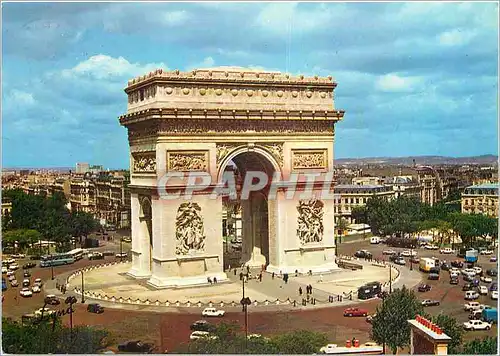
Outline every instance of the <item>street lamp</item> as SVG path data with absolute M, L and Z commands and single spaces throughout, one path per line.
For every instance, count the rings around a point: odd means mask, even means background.
M 82 296 L 81 303 L 83 304 L 85 303 L 84 292 L 84 271 L 82 268 L 81 273 L 81 284 Z
M 65 301 L 66 304 L 69 304 L 69 308 L 70 320 L 70 325 L 71 339 L 73 339 L 73 320 L 72 316 L 73 312 L 73 304 L 77 302 L 77 301 L 76 297 L 72 296 L 68 296 Z
M 123 241 L 123 237 L 121 237 L 120 240 L 120 263 L 122 260 L 122 251 L 123 251 L 122 247 Z
M 54 272 L 53 259 L 51 262 L 51 279 L 54 280 Z
M 243 289 L 242 290 L 243 294 L 242 298 L 240 302 L 243 308 L 243 310 L 245 314 L 245 348 L 247 348 L 248 340 L 248 307 L 251 303 L 251 302 L 250 298 L 246 297 L 245 296 L 245 278 L 248 278 L 248 273 L 241 275 L 243 276 L 242 281 L 242 285 Z

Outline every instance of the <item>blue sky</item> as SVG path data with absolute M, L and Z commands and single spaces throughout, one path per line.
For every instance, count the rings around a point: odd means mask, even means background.
M 33 4 L 27 3 L 3 3 L 2 154 L 3 166 L 73 166 L 78 161 L 104 165 L 111 168 L 128 167 L 128 144 L 126 130 L 118 124 L 118 116 L 125 113 L 127 100 L 124 90 L 127 80 L 156 68 L 188 70 L 198 67 L 226 65 L 259 67 L 297 74 L 333 76 L 337 80 L 336 107 L 346 111 L 345 120 L 337 125 L 335 149 L 337 158 L 357 157 L 423 155 L 466 156 L 497 153 L 498 41 L 498 5 L 494 3 L 406 3 L 72 3 Z

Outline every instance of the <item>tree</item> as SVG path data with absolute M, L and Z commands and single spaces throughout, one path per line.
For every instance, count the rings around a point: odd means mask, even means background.
M 87 240 L 89 235 L 94 231 L 96 231 L 100 226 L 97 220 L 90 213 L 84 212 L 75 212 L 71 214 L 70 221 L 70 231 L 72 235 L 79 238 L 80 245 L 82 242 L 82 236 Z
M 18 229 L 6 231 L 3 235 L 3 239 L 4 243 L 14 246 L 17 243 L 19 249 L 24 250 L 31 244 L 35 243 L 41 239 L 41 235 L 38 231 L 30 229 Z
M 359 207 L 354 207 L 351 212 L 351 216 L 355 221 L 357 223 L 367 224 L 367 210 L 365 206 L 357 206 Z
M 463 350 L 463 354 L 476 355 L 494 355 L 498 354 L 497 343 L 497 337 L 486 337 L 481 340 L 476 338 L 476 339 L 472 341 L 465 344 Z
M 460 354 L 460 346 L 462 343 L 462 339 L 464 331 L 462 325 L 455 319 L 447 315 L 443 314 L 439 314 L 431 317 L 429 319 L 443 329 L 444 333 L 448 335 L 452 339 L 448 345 L 448 354 Z
M 372 321 L 372 339 L 380 344 L 387 344 L 395 355 L 398 349 L 409 345 L 410 341 L 410 328 L 406 320 L 415 319 L 416 315 L 423 313 L 423 308 L 420 301 L 412 290 L 408 290 L 404 285 L 401 289 L 397 289 L 392 293 L 386 297 L 382 305 L 377 307 L 376 315 Z
M 307 330 L 297 330 L 285 334 L 276 336 L 272 340 L 276 345 L 281 354 L 315 354 L 319 353 L 320 348 L 328 344 L 328 338 L 325 334 Z

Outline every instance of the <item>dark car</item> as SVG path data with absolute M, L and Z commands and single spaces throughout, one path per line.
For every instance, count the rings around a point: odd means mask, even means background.
M 467 291 L 472 290 L 474 289 L 474 285 L 471 283 L 465 283 L 463 287 L 462 286 L 462 291 Z
M 487 272 L 486 272 L 488 276 L 490 276 L 494 277 L 498 275 L 498 273 L 497 269 L 488 269 Z
M 205 320 L 199 320 L 190 325 L 190 329 L 193 331 L 199 331 L 214 332 L 216 328 L 216 327 Z
M 490 291 L 497 291 L 497 283 L 495 282 L 491 284 L 490 287 Z
M 88 305 L 87 310 L 89 312 L 93 313 L 100 314 L 104 312 L 104 308 L 98 304 L 96 303 L 92 303 Z
M 478 279 L 473 279 L 472 282 L 471 282 L 474 287 L 478 287 L 480 283 L 480 280 Z
M 131 341 L 118 345 L 118 350 L 121 352 L 142 353 L 152 353 L 154 349 L 154 345 L 149 343 L 143 343 L 140 341 Z
M 36 267 L 36 263 L 31 262 L 24 264 L 22 267 L 22 269 L 30 269 Z
M 439 306 L 440 304 L 440 302 L 436 300 L 431 300 L 427 299 L 425 300 L 424 300 L 420 303 L 424 306 Z
M 418 257 L 411 257 L 410 260 L 411 263 L 418 264 L 420 262 L 420 258 Z
M 432 267 L 429 269 L 429 273 L 434 274 L 438 274 L 439 276 L 440 272 L 440 271 L 439 267 Z
M 442 263 L 441 265 L 441 269 L 447 271 L 450 269 L 450 265 L 446 263 Z
M 31 277 L 31 272 L 30 274 L 29 270 L 26 270 L 23 274 L 23 276 L 27 278 L 27 277 Z
M 439 280 L 439 274 L 434 273 L 430 273 L 432 274 L 429 274 L 428 279 L 429 280 Z
M 457 278 L 451 278 L 450 280 L 450 284 L 454 285 L 458 285 L 459 283 L 459 279 Z
M 355 252 L 354 256 L 360 258 L 371 258 L 372 256 L 372 254 L 368 251 L 364 250 L 360 250 Z
M 451 264 L 452 267 L 458 268 L 462 268 L 464 264 L 462 261 L 456 260 L 457 261 L 452 261 Z
M 475 278 L 469 275 L 463 275 L 463 280 L 467 282 L 472 282 L 474 279 Z
M 427 284 L 423 284 L 419 286 L 418 289 L 419 292 L 426 292 L 431 290 L 431 286 Z
M 55 296 L 53 297 L 47 297 L 47 304 L 52 305 L 59 305 L 60 303 L 59 298 L 58 300 Z

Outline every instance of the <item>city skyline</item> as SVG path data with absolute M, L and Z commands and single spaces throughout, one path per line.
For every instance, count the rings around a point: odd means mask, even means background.
M 127 99 L 123 89 L 129 79 L 158 68 L 188 70 L 195 68 L 232 65 L 308 75 L 333 76 L 338 84 L 335 94 L 335 107 L 346 111 L 345 120 L 336 126 L 335 158 L 415 156 L 468 156 L 498 154 L 497 106 L 498 6 L 494 3 L 362 3 L 284 3 L 231 3 L 227 4 L 203 3 L 124 4 L 116 3 L 44 4 L 8 3 L 3 6 L 3 138 L 3 167 L 72 167 L 77 161 L 102 164 L 106 167 L 129 167 L 127 132 L 118 122 L 118 116 L 126 112 Z M 363 27 L 351 27 L 361 22 Z

